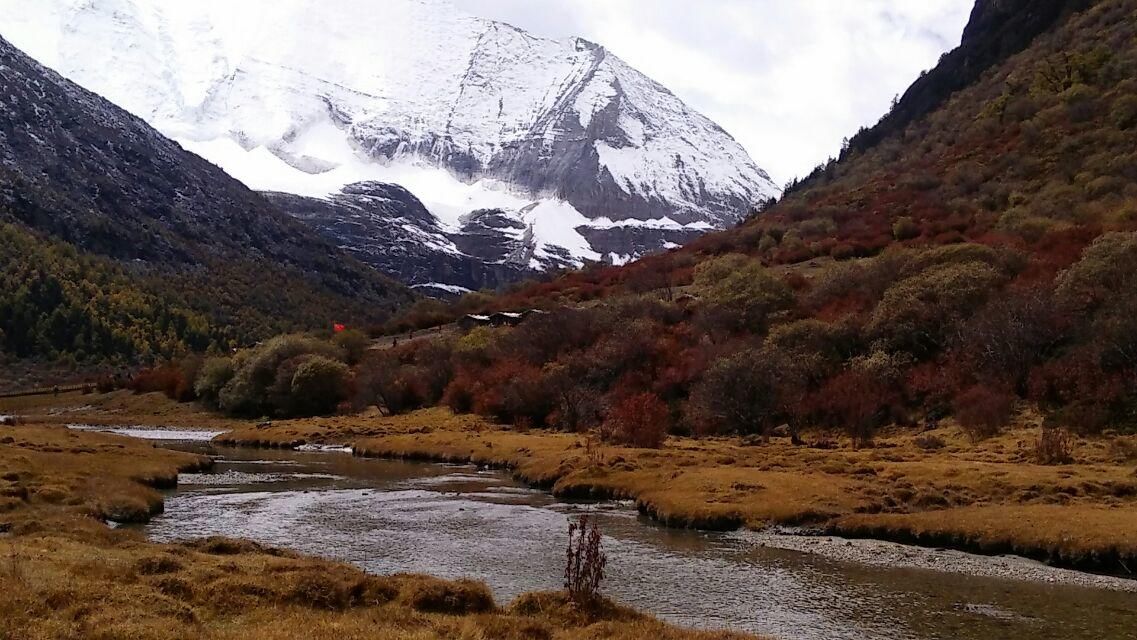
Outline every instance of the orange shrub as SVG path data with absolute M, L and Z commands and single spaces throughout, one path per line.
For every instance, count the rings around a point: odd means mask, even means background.
M 506 359 L 495 363 L 484 369 L 473 367 L 460 369 L 443 393 L 442 402 L 456 412 L 473 412 L 508 424 L 524 424 L 536 427 L 546 426 L 550 415 L 556 407 L 557 402 L 553 392 L 548 386 L 540 368 L 515 359 Z
M 139 394 L 143 393 L 162 392 L 168 397 L 179 402 L 193 400 L 192 383 L 186 379 L 180 367 L 172 363 L 167 363 L 155 367 L 143 370 L 136 374 L 128 385 L 130 389 Z
M 843 372 L 827 381 L 810 403 L 823 424 L 844 430 L 853 440 L 855 447 L 871 443 L 877 428 L 891 416 L 893 404 L 897 402 L 897 394 L 890 384 L 864 371 L 854 369 Z

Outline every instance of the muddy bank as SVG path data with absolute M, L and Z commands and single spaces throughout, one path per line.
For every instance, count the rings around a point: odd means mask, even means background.
M 957 549 L 917 546 L 877 539 L 839 537 L 781 528 L 773 528 L 767 531 L 751 532 L 747 535 L 756 545 L 800 552 L 837 560 L 854 562 L 871 566 L 916 568 L 986 577 L 1072 585 L 1081 587 L 1137 593 L 1137 580 L 1059 568 L 1017 555 L 978 555 Z
M 1118 584 L 1126 585 L 1127 590 L 1137 591 L 1137 575 L 1132 570 L 1137 567 L 1137 554 L 1125 552 L 1115 548 L 1073 553 L 1054 546 L 1031 546 L 1004 539 L 987 539 L 973 534 L 915 530 L 910 527 L 838 521 L 822 528 L 825 533 L 843 538 L 867 541 L 880 540 L 916 547 L 950 549 L 985 556 L 1015 556 L 1035 561 L 1049 567 L 1076 571 L 1075 576 L 1092 574 L 1116 579 Z

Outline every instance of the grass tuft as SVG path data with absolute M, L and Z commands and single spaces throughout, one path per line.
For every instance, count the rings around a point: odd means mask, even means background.
M 451 582 L 438 579 L 417 576 L 412 578 L 406 578 L 401 588 L 400 601 L 417 611 L 428 613 L 439 613 L 453 615 L 464 615 L 474 613 L 484 613 L 492 611 L 496 608 L 492 594 L 484 583 L 467 580 Z

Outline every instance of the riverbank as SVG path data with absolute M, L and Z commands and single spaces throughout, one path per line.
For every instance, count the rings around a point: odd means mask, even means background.
M 359 416 L 285 422 L 239 428 L 219 437 L 218 442 L 235 445 L 287 447 L 314 443 L 351 446 L 357 455 L 471 463 L 509 469 L 520 479 L 565 498 L 623 498 L 635 500 L 640 510 L 667 525 L 715 530 L 764 529 L 772 525 L 800 525 L 815 533 L 884 540 L 991 554 L 1015 554 L 1063 567 L 1129 577 L 1137 565 L 1137 441 L 1132 437 L 1077 442 L 1074 465 L 1044 466 L 1028 461 L 1036 429 L 1022 428 L 974 445 L 950 424 L 920 437 L 905 432 L 884 433 L 873 448 L 854 449 L 845 442 L 826 449 L 796 446 L 785 439 L 750 444 L 737 439 L 671 439 L 660 451 L 606 446 L 574 434 L 506 431 L 474 416 L 456 416 L 438 408 L 400 417 Z M 920 443 L 939 442 L 934 449 Z
M 839 537 L 820 535 L 803 535 L 775 528 L 747 535 L 747 540 L 760 546 L 803 553 L 811 556 L 872 567 L 928 570 L 981 578 L 1004 579 L 1052 585 L 1064 585 L 1137 594 L 1137 580 L 1058 568 L 1015 555 L 984 556 L 948 548 L 916 546 L 877 539 Z
M 668 525 L 720 530 L 743 528 L 761 531 L 772 525 L 796 525 L 811 533 L 866 538 L 992 554 L 1015 554 L 1053 565 L 1132 578 L 1137 563 L 1137 436 L 1117 436 L 1073 442 L 1074 464 L 1051 466 L 1033 464 L 1031 452 L 1038 428 L 1029 424 L 976 444 L 948 422 L 936 430 L 917 435 L 909 431 L 883 432 L 872 448 L 853 449 L 849 442 L 831 441 L 828 449 L 794 445 L 786 437 L 764 442 L 730 438 L 700 439 L 670 438 L 661 450 L 610 447 L 576 434 L 509 430 L 474 416 L 457 416 L 439 408 L 391 418 L 372 414 L 263 423 L 231 420 L 155 395 L 137 396 L 121 392 L 102 396 L 28 400 L 22 407 L 0 405 L 0 410 L 22 414 L 35 421 L 190 426 L 226 432 L 217 441 L 238 446 L 287 447 L 316 444 L 352 447 L 356 455 L 471 463 L 509 469 L 521 480 L 565 498 L 622 498 L 635 500 L 640 510 Z
M 161 488 L 174 487 L 178 473 L 205 469 L 209 458 L 158 448 L 147 442 L 117 435 L 71 430 L 63 426 L 27 423 L 0 429 L 0 593 L 0 637 L 7 638 L 245 638 L 258 640 L 294 637 L 301 628 L 305 637 L 334 639 L 379 637 L 412 640 L 451 638 L 663 638 L 677 640 L 733 640 L 743 635 L 682 630 L 608 602 L 585 608 L 572 605 L 558 594 L 526 594 L 507 606 L 498 606 L 484 584 L 468 581 L 450 582 L 424 576 L 374 576 L 345 564 L 307 557 L 239 540 L 216 538 L 182 544 L 151 544 L 135 531 L 107 527 L 102 520 L 141 522 L 162 510 Z
M 360 457 L 341 450 L 237 448 L 181 442 L 178 448 L 210 451 L 217 463 L 209 473 L 182 475 L 178 489 L 167 497 L 165 513 L 142 530 L 155 542 L 215 536 L 241 537 L 322 557 L 330 555 L 376 574 L 406 572 L 485 581 L 499 602 L 511 602 L 519 593 L 556 589 L 567 518 L 587 512 L 602 528 L 609 557 L 605 590 L 613 598 L 671 623 L 694 628 L 726 628 L 790 640 L 937 639 L 979 640 L 1027 634 L 1041 640 L 1129 640 L 1137 621 L 1133 591 L 1098 589 L 1100 583 L 1137 586 L 1137 582 L 1052 568 L 1022 559 L 979 556 L 872 541 L 827 540 L 816 536 L 785 536 L 787 542 L 812 545 L 795 552 L 766 532 L 739 531 L 718 533 L 662 527 L 638 516 L 631 501 L 563 501 L 542 490 L 528 488 L 506 472 L 469 465 Z M 943 560 L 935 571 L 904 568 L 924 558 Z

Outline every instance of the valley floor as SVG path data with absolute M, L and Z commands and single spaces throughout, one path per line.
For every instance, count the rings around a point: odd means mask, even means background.
M 445 638 L 601 638 L 626 639 L 650 637 L 679 640 L 725 640 L 744 636 L 681 630 L 604 600 L 585 607 L 572 605 L 561 593 L 525 594 L 508 606 L 498 606 L 485 584 L 411 575 L 375 576 L 341 563 L 306 557 L 240 540 L 213 538 L 182 544 L 150 544 L 136 531 L 106 527 L 101 519 L 140 523 L 163 508 L 159 488 L 173 486 L 179 472 L 209 466 L 209 458 L 155 447 L 145 441 L 101 433 L 75 431 L 55 424 L 49 411 L 46 422 L 0 426 L 0 594 L 0 639 L 83 638 L 138 638 L 142 639 L 221 638 L 380 638 L 426 640 Z
M 247 446 L 290 446 L 315 443 L 351 446 L 357 455 L 475 463 L 511 469 L 522 480 L 566 498 L 634 498 L 640 510 L 667 525 L 721 530 L 743 527 L 758 530 L 773 525 L 802 525 L 819 532 L 849 537 L 864 537 L 990 553 L 1013 553 L 1067 567 L 1124 575 L 1137 566 L 1137 437 L 1079 441 L 1074 465 L 1039 466 L 1028 461 L 1038 430 L 1024 427 L 975 445 L 950 425 L 921 435 L 921 442 L 940 441 L 943 448 L 923 449 L 909 431 L 879 436 L 874 447 L 855 450 L 845 441 L 828 450 L 794 445 L 785 437 L 765 443 L 736 439 L 670 439 L 660 451 L 607 446 L 575 434 L 509 431 L 472 416 L 456 416 L 441 408 L 399 417 L 344 417 L 286 422 L 236 429 L 220 437 L 223 443 Z
M 951 423 L 918 435 L 906 430 L 881 434 L 872 448 L 853 449 L 847 441 L 831 441 L 828 448 L 792 445 L 787 437 L 764 442 L 731 438 L 701 439 L 670 438 L 661 450 L 613 447 L 576 434 L 509 430 L 474 416 L 457 416 L 439 408 L 391 418 L 372 414 L 263 423 L 230 420 L 157 396 L 118 392 L 106 395 L 45 397 L 0 401 L 0 413 L 23 414 L 28 421 L 194 427 L 227 432 L 218 441 L 241 446 L 288 447 L 303 444 L 348 445 L 359 455 L 475 463 L 511 469 L 519 478 L 566 498 L 633 498 L 641 510 L 668 525 L 716 529 L 762 529 L 772 525 L 802 525 L 812 532 L 887 540 L 994 554 L 1014 553 L 1060 566 L 1130 577 L 1137 571 L 1137 436 L 1117 436 L 1075 441 L 1072 465 L 1034 465 L 1030 452 L 1040 429 L 1028 423 L 989 440 L 973 444 Z

